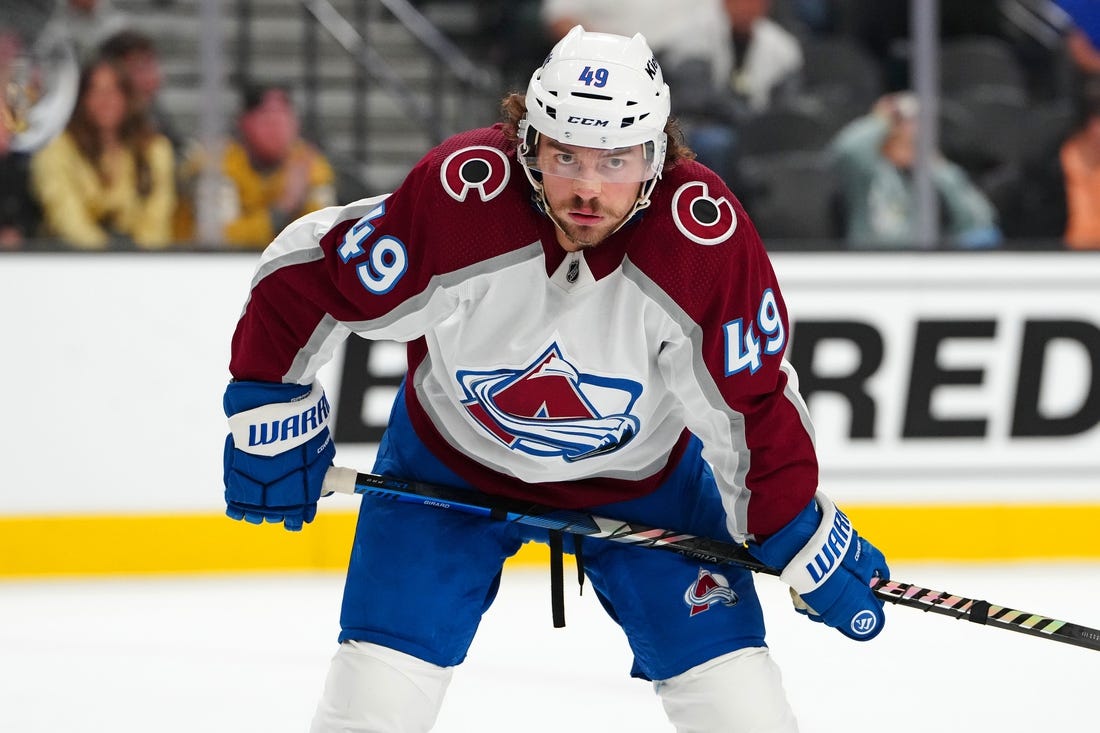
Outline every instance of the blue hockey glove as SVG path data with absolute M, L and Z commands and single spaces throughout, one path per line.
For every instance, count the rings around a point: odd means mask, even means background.
M 329 404 L 319 383 L 312 386 L 243 381 L 229 383 L 224 398 L 224 410 L 229 419 L 230 432 L 226 439 L 224 455 L 224 473 L 226 512 L 229 517 L 257 524 L 267 521 L 274 523 L 282 522 L 287 530 L 298 531 L 315 517 L 324 477 L 334 458 L 335 448 L 328 428 Z
M 814 620 L 835 628 L 848 637 L 860 641 L 870 640 L 880 632 L 884 624 L 883 602 L 876 597 L 869 585 L 873 577 L 889 578 L 889 569 L 882 553 L 857 533 L 846 516 L 824 494 L 818 493 L 813 501 L 786 526 L 760 544 L 749 542 L 749 551 L 758 559 L 772 567 L 782 568 L 781 579 L 789 585 L 796 610 Z

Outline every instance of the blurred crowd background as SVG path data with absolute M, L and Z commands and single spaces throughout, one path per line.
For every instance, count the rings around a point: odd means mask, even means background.
M 772 249 L 1100 250 L 1100 2 L 1091 0 L 261 0 L 0 0 L 0 250 L 233 250 L 262 248 L 287 222 L 314 209 L 389 191 L 431 146 L 458 130 L 496 122 L 500 97 L 521 90 L 555 41 L 577 22 L 591 30 L 646 35 L 672 89 L 672 107 L 699 159 L 725 178 Z M 915 94 L 914 3 L 936 20 L 936 95 Z M 914 176 L 922 134 L 935 142 L 935 153 L 921 163 L 936 198 L 937 241 L 920 239 Z

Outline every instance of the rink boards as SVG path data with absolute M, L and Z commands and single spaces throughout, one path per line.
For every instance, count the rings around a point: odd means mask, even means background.
M 791 359 L 814 420 L 824 490 L 846 508 L 858 528 L 895 559 L 971 560 L 1099 558 L 1100 477 L 1100 256 L 1086 253 L 778 254 L 773 258 L 792 319 Z M 0 365 L 10 407 L 0 429 L 4 454 L 0 508 L 0 576 L 343 568 L 354 526 L 354 498 L 326 499 L 316 523 L 298 534 L 233 522 L 221 516 L 221 449 L 226 426 L 221 410 L 230 335 L 245 298 L 256 254 L 10 254 L 0 257 L 0 321 L 6 357 Z M 366 469 L 401 368 L 399 348 L 354 342 L 320 372 L 336 412 L 338 463 Z M 518 562 L 542 562 L 542 552 L 525 549 Z

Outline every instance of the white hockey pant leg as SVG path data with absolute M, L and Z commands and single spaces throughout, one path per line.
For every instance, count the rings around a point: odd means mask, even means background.
M 375 644 L 352 641 L 342 643 L 332 660 L 322 696 L 309 733 L 422 733 L 430 730 L 435 722 L 453 672 L 453 667 L 440 667 L 407 654 Z
M 678 733 L 797 733 L 797 723 L 783 688 L 780 671 L 765 647 L 753 647 L 739 650 L 713 659 L 674 677 L 653 683 L 668 717 Z

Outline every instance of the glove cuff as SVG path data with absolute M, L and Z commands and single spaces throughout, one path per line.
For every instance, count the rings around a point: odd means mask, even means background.
M 307 384 L 266 382 L 260 381 L 234 380 L 228 384 L 223 399 L 223 408 L 227 417 L 268 404 L 289 402 L 308 396 L 311 386 Z
M 327 427 L 330 405 L 319 382 L 315 381 L 308 393 L 286 401 L 263 405 L 229 416 L 229 427 L 235 448 L 249 454 L 263 456 L 275 456 L 304 444 L 324 431 Z
M 809 593 L 821 587 L 840 567 L 843 559 L 857 539 L 850 521 L 827 496 L 818 491 L 814 499 L 821 513 L 821 518 L 816 531 L 782 571 L 780 578 L 799 594 Z

